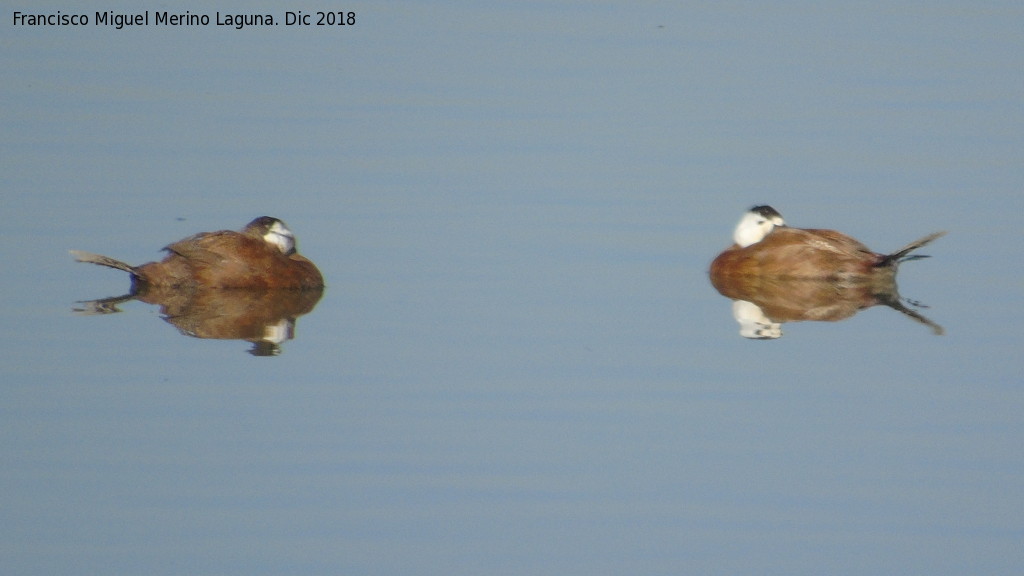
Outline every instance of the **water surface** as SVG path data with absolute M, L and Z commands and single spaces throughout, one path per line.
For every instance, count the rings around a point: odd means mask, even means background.
M 0 559 L 16 573 L 732 574 L 1014 574 L 1022 563 L 1024 491 L 1020 233 L 1024 186 L 1021 10 L 1010 4 L 793 5 L 786 8 L 563 3 L 484 7 L 462 1 L 426 6 L 402 2 L 355 6 L 359 23 L 350 29 L 86 28 L 31 29 L 6 25 L 2 73 L 3 317 Z M 66 249 L 85 249 L 138 264 L 159 257 L 158 248 L 194 232 L 238 227 L 264 213 L 285 219 L 329 282 L 323 298 L 273 359 L 252 357 L 245 342 L 186 338 L 143 302 L 126 303 L 120 315 L 73 315 L 76 301 L 122 294 L 127 275 L 71 262 Z M 899 288 L 947 331 L 940 337 L 892 310 L 874 307 L 842 323 L 788 323 L 779 341 L 746 341 L 705 273 L 743 210 L 758 202 L 775 205 L 792 225 L 841 229 L 884 253 L 937 229 L 950 231 L 900 272 Z

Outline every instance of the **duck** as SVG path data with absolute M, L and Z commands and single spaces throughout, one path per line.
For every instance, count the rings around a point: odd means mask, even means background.
M 935 232 L 917 240 L 892 253 L 878 253 L 852 237 L 834 230 L 797 228 L 788 226 L 780 213 L 770 205 L 753 206 L 742 216 L 734 231 L 732 244 L 714 259 L 710 267 L 711 280 L 716 287 L 731 277 L 747 276 L 797 280 L 870 281 L 875 275 L 893 275 L 900 262 L 927 257 L 910 254 L 944 235 L 945 231 Z
M 295 290 L 322 289 L 325 281 L 314 263 L 297 252 L 295 236 L 281 219 L 262 215 L 252 221 L 239 231 L 225 230 L 195 234 L 166 246 L 167 255 L 163 260 L 134 266 L 107 256 L 76 250 L 69 251 L 76 261 L 95 264 L 128 272 L 131 276 L 133 293 L 148 287 L 171 288 Z

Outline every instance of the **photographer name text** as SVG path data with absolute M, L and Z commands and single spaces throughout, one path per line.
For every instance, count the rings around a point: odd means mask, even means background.
M 13 25 L 50 27 L 71 26 L 102 26 L 120 30 L 131 27 L 161 26 L 172 27 L 195 26 L 221 26 L 239 29 L 254 27 L 283 25 L 288 26 L 353 26 L 356 22 L 356 13 L 352 11 L 318 11 L 314 12 L 290 11 L 279 14 L 229 13 L 215 12 L 212 16 L 206 13 L 155 11 L 146 11 L 134 13 L 124 13 L 112 11 L 94 12 L 91 17 L 89 13 L 66 13 L 59 11 L 52 13 L 33 13 L 13 11 Z

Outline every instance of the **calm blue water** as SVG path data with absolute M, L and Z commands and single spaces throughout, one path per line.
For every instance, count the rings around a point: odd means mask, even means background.
M 0 562 L 16 574 L 1016 574 L 1024 561 L 1024 392 L 1022 377 L 1020 220 L 1024 202 L 1024 10 L 1012 3 L 884 3 L 837 7 L 802 2 L 764 10 L 737 4 L 677 7 L 655 3 L 356 4 L 357 25 L 346 28 L 33 28 L 12 26 L 8 6 L 0 60 L 3 302 L 0 326 Z M 150 305 L 128 302 L 119 315 L 73 315 L 74 302 L 125 293 L 126 274 L 72 262 L 68 248 L 100 252 L 135 264 L 158 258 L 160 247 L 194 232 L 238 227 L 264 213 L 285 219 L 330 286 L 275 358 L 253 358 L 245 342 L 185 338 Z M 936 229 L 950 231 L 900 272 L 900 289 L 947 331 L 943 337 L 889 309 L 874 307 L 843 323 L 787 323 L 779 341 L 747 341 L 705 274 L 743 210 L 770 202 L 795 226 L 836 228 L 885 253 Z M 259 10 L 280 14 L 294 7 L 270 2 Z M 116 2 L 91 11 L 146 9 Z M 253 9 L 225 2 L 208 12 Z

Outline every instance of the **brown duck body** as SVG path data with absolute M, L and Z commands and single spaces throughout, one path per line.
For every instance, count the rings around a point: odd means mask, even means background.
M 287 235 L 288 243 L 292 242 L 290 233 L 279 220 L 263 216 L 253 221 L 240 232 L 224 231 L 197 234 L 171 244 L 164 249 L 169 253 L 162 261 L 133 266 L 105 256 L 73 251 L 78 260 L 123 270 L 131 273 L 134 287 L 147 286 L 179 288 L 251 289 L 308 289 L 323 288 L 323 276 L 311 261 L 295 252 L 293 245 L 283 247 L 267 239 L 272 232 L 283 231 Z
M 743 248 L 735 244 L 724 251 L 711 263 L 711 278 L 723 276 L 769 276 L 779 278 L 806 279 L 850 279 L 869 276 L 879 269 L 896 265 L 898 257 L 876 253 L 860 242 L 848 236 L 833 230 L 792 228 L 784 226 L 775 228 L 760 241 Z
M 753 338 L 776 338 L 782 335 L 778 323 L 805 320 L 832 321 L 844 319 L 867 307 L 884 304 L 932 327 L 936 334 L 942 334 L 941 327 L 903 305 L 896 286 L 897 268 L 902 261 L 926 257 L 909 254 L 946 233 L 938 232 L 919 239 L 890 254 L 877 253 L 855 239 L 834 230 L 794 228 L 787 226 L 781 215 L 772 206 L 762 205 L 753 207 L 742 216 L 733 234 L 734 244 L 714 258 L 709 270 L 711 283 L 719 292 L 734 301 L 734 317 L 741 323 L 741 335 Z
M 902 261 L 921 257 L 907 255 L 941 236 L 944 232 L 934 233 L 909 244 L 897 251 L 889 254 L 876 253 L 854 238 L 833 230 L 795 228 L 787 226 L 780 213 L 769 205 L 755 206 L 743 215 L 733 234 L 734 244 L 717 256 L 710 266 L 711 281 L 717 286 L 729 278 L 750 276 L 780 279 L 847 281 L 869 281 L 881 271 L 891 275 Z
M 168 255 L 161 262 L 152 262 L 136 267 L 132 273 L 140 283 L 158 286 L 200 286 L 210 288 L 288 289 L 318 288 L 323 286 L 323 278 L 313 263 L 303 256 L 296 253 L 286 255 L 262 240 L 235 231 L 220 231 L 195 235 L 167 246 Z

